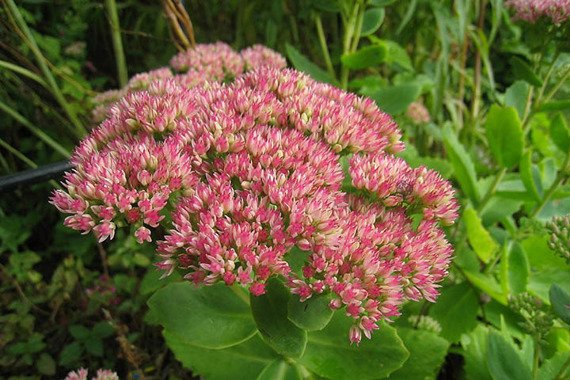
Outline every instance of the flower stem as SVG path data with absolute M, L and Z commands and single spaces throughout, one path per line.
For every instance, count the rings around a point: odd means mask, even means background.
M 568 166 L 570 162 L 570 152 L 568 152 L 564 162 L 561 169 L 558 173 L 556 178 L 552 185 L 542 199 L 537 205 L 533 212 L 529 216 L 534 217 L 541 211 L 544 206 L 550 199 L 558 187 L 567 176 L 567 172 Z
M 334 77 L 336 76 L 332 63 L 327 45 L 326 39 L 323 28 L 321 19 L 320 14 L 317 13 L 315 17 L 315 24 L 317 31 L 318 36 L 320 45 L 328 72 Z
M 105 0 L 105 6 L 108 16 L 111 32 L 116 65 L 118 74 L 119 83 L 122 88 L 128 83 L 128 77 L 125 57 L 122 42 L 118 14 L 115 0 Z
M 480 213 L 491 198 L 495 193 L 497 189 L 497 188 L 507 171 L 507 170 L 508 169 L 503 167 L 496 176 L 493 182 L 477 207 L 477 211 Z

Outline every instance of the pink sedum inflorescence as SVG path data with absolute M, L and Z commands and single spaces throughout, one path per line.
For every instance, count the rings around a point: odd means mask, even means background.
M 95 377 L 92 377 L 92 380 L 120 380 L 117 374 L 110 370 L 98 369 Z M 88 370 L 81 368 L 80 370 L 74 371 L 69 372 L 65 379 L 66 380 L 88 380 Z
M 515 18 L 533 23 L 542 17 L 550 18 L 553 23 L 558 25 L 566 21 L 570 18 L 570 0 L 507 0 L 505 5 L 515 11 Z
M 458 206 L 451 185 L 438 174 L 423 167 L 413 168 L 393 154 L 403 150 L 400 132 L 391 117 L 379 110 L 373 101 L 315 81 L 295 70 L 264 67 L 237 77 L 231 85 L 212 82 L 190 89 L 171 78 L 150 83 L 147 90 L 129 93 L 109 109 L 109 117 L 82 142 L 73 155 L 74 170 L 66 174 L 65 191 L 56 191 L 50 201 L 61 211 L 70 214 L 64 224 L 83 233 L 93 232 L 100 242 L 112 238 L 117 228 L 128 224 L 139 242 L 155 241 L 161 259 L 157 265 L 167 275 L 177 269 L 196 284 L 224 283 L 245 285 L 254 296 L 264 294 L 266 281 L 275 274 L 285 278 L 287 286 L 304 301 L 322 292 L 332 294 L 331 309 L 343 309 L 355 321 L 348 338 L 357 344 L 363 334 L 369 338 L 380 322 L 398 315 L 400 305 L 407 300 L 436 300 L 437 286 L 446 274 L 453 253 L 441 226 L 452 224 L 457 217 Z M 304 251 L 305 264 L 299 272 L 293 271 L 287 260 L 292 249 Z M 259 47 L 245 53 L 247 62 L 278 59 Z

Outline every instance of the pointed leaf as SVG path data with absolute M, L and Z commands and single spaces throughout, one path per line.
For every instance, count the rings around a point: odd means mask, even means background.
M 490 372 L 487 368 L 487 359 L 488 337 L 489 329 L 480 323 L 471 333 L 462 335 L 461 339 L 461 343 L 463 350 L 463 355 L 465 359 L 464 372 L 465 370 L 466 380 L 491 380 Z
M 365 379 L 376 379 L 385 377 L 402 366 L 409 354 L 397 334 L 395 329 L 383 323 L 373 334 L 370 340 L 363 338 L 359 346 L 349 344 L 349 330 L 354 321 L 346 316 L 341 312 L 336 312 L 331 321 L 324 330 L 309 333 L 309 341 L 304 355 L 298 362 L 311 371 L 322 377 L 341 380 Z
M 522 128 L 520 120 L 516 110 L 512 107 L 500 107 L 494 104 L 488 113 L 485 125 L 486 133 L 491 152 L 500 166 L 509 168 L 519 163 L 523 150 L 524 145 Z
M 421 88 L 418 84 L 403 84 L 383 88 L 369 95 L 378 105 L 383 111 L 392 115 L 396 115 L 404 112 L 410 104 L 420 96 Z
M 297 69 L 306 73 L 316 80 L 322 82 L 330 83 L 336 85 L 337 83 L 336 79 L 332 77 L 329 73 L 322 69 L 311 61 L 292 46 L 286 43 L 286 49 L 287 55 L 293 66 Z
M 250 295 L 250 301 L 253 317 L 262 336 L 269 346 L 282 355 L 295 358 L 302 356 L 307 343 L 307 333 L 296 326 L 287 318 L 287 306 L 290 295 L 289 291 L 277 278 L 271 278 L 266 285 L 266 293 L 260 296 Z
M 533 197 L 536 201 L 540 201 L 541 197 L 538 190 L 537 184 L 535 180 L 535 176 L 533 174 L 533 166 L 532 162 L 531 157 L 532 152 L 529 150 L 522 156 L 519 164 L 519 168 L 521 179 L 525 186 L 527 190 Z
M 553 284 L 550 289 L 549 295 L 551 304 L 554 311 L 557 316 L 561 319 L 568 324 L 570 324 L 570 293 L 566 292 L 563 288 L 556 284 Z
M 465 194 L 470 198 L 472 202 L 477 203 L 480 198 L 479 191 L 477 185 L 477 179 L 473 161 L 459 141 L 451 128 L 448 126 L 443 129 L 443 140 L 448 157 L 452 164 L 454 169 L 454 175 L 461 186 L 461 188 Z
M 562 113 L 557 113 L 551 121 L 550 130 L 551 137 L 553 141 L 564 153 L 569 154 L 570 152 L 570 129 L 569 129 L 564 116 Z
M 383 22 L 385 14 L 384 8 L 370 8 L 364 12 L 362 26 L 361 36 L 366 36 L 370 35 L 374 33 L 379 29 Z
M 342 64 L 346 67 L 352 69 L 363 69 L 369 67 L 375 66 L 385 61 L 387 52 L 387 50 L 384 46 L 374 45 L 370 45 L 372 46 L 367 46 L 360 49 L 355 52 L 342 55 L 341 60 Z
M 464 210 L 463 221 L 466 227 L 468 240 L 473 249 L 481 260 L 485 263 L 488 263 L 492 259 L 499 248 L 497 244 L 486 229 L 484 227 L 476 211 L 471 207 Z
M 508 258 L 508 279 L 510 291 L 511 294 L 518 294 L 526 291 L 530 269 L 528 260 L 526 253 L 518 242 L 514 242 L 507 252 Z
M 171 335 L 176 336 L 182 341 L 198 346 L 218 349 L 238 344 L 251 337 L 257 331 L 247 303 L 234 294 L 225 284 L 197 287 L 187 282 L 171 283 L 159 290 L 149 299 L 148 303 L 152 317 L 162 325 Z

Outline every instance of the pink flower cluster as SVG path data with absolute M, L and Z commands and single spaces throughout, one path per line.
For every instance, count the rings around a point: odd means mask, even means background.
M 262 45 L 257 45 L 244 49 L 239 53 L 235 51 L 228 45 L 222 42 L 211 44 L 199 44 L 193 49 L 175 55 L 170 62 L 170 67 L 174 70 L 175 74 L 167 67 L 162 68 L 135 75 L 123 89 L 106 91 L 100 94 L 93 99 L 95 107 L 92 113 L 92 119 L 96 122 L 101 122 L 106 118 L 111 105 L 126 95 L 130 93 L 147 89 L 155 80 L 172 79 L 183 87 L 190 88 L 202 85 L 208 81 L 223 82 L 232 80 L 245 72 L 262 67 L 268 67 L 278 69 L 287 67 L 285 59 L 278 53 Z
M 275 274 L 284 277 L 292 292 L 304 300 L 325 292 L 333 295 L 330 308 L 342 308 L 355 320 L 349 340 L 359 342 L 362 334 L 369 337 L 380 321 L 399 315 L 399 306 L 407 300 L 436 300 L 438 283 L 446 275 L 452 252 L 441 226 L 454 223 L 458 208 L 451 185 L 435 172 L 422 167 L 414 169 L 393 154 L 404 148 L 398 127 L 388 115 L 380 111 L 373 101 L 318 82 L 294 70 L 264 68 L 240 76 L 231 84 L 208 83 L 190 90 L 171 78 L 150 83 L 149 89 L 129 94 L 112 107 L 108 118 L 82 142 L 73 155 L 74 170 L 66 174 L 65 191 L 56 191 L 50 201 L 62 212 L 70 214 L 64 224 L 84 233 L 92 231 L 100 242 L 113 237 L 117 227 L 130 225 L 138 241 L 156 241 L 160 259 L 158 266 L 167 275 L 177 269 L 196 284 L 224 283 L 245 285 L 254 296 L 264 294 L 266 281 Z M 294 272 L 288 262 L 292 249 L 305 255 L 305 263 L 301 271 Z
M 534 23 L 543 16 L 551 19 L 553 23 L 558 25 L 564 22 L 570 18 L 570 0 L 507 0 L 505 4 L 515 11 L 515 18 Z
M 97 372 L 96 376 L 91 379 L 93 380 L 120 380 L 117 374 L 111 370 L 99 369 Z M 69 372 L 65 379 L 66 380 L 88 380 L 88 370 L 81 368 L 80 370 L 74 371 Z

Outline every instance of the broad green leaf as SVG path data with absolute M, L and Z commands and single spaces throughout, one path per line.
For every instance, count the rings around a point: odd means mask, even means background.
M 502 220 L 506 217 L 509 217 L 518 211 L 519 211 L 524 202 L 523 200 L 520 200 L 513 197 L 505 197 L 498 193 L 489 200 L 489 201 L 481 211 L 480 215 L 483 225 L 490 226 Z
M 379 29 L 383 22 L 385 14 L 384 8 L 370 8 L 365 11 L 363 17 L 361 36 L 366 36 L 370 35 L 374 33 Z
M 465 361 L 464 368 L 466 380 L 491 380 L 491 377 L 487 368 L 487 356 L 488 338 L 489 328 L 482 324 L 478 324 L 476 328 L 471 333 L 462 335 L 461 338 L 461 345 L 463 349 L 463 356 Z
M 222 349 L 209 349 L 190 345 L 176 336 L 171 334 L 165 330 L 164 335 L 167 345 L 174 354 L 176 358 L 183 364 L 185 368 L 191 369 L 193 374 L 199 375 L 208 380 L 226 380 L 230 378 L 233 380 L 248 380 L 255 379 L 260 375 L 264 368 L 275 360 L 279 359 L 279 356 L 268 346 L 263 341 L 257 334 L 251 338 L 237 345 Z
M 493 258 L 499 247 L 489 233 L 484 227 L 475 209 L 469 207 L 464 212 L 463 217 L 463 221 L 466 227 L 468 240 L 471 246 L 483 263 L 488 263 Z
M 478 271 L 474 271 L 466 270 L 464 273 L 467 278 L 471 284 L 483 292 L 487 294 L 495 300 L 504 305 L 508 303 L 506 294 L 504 294 L 500 286 L 495 279 L 495 278 L 490 275 L 482 273 Z
M 83 340 L 87 340 L 91 334 L 90 330 L 84 326 L 80 325 L 73 325 L 69 326 L 69 331 L 70 333 L 75 339 L 83 341 Z
M 109 337 L 113 335 L 115 331 L 113 327 L 108 322 L 104 321 L 97 323 L 94 327 L 91 334 L 93 337 L 101 339 Z
M 288 363 L 282 359 L 277 359 L 266 366 L 257 378 L 257 380 L 303 380 L 304 378 L 297 367 Z
M 148 300 L 151 316 L 161 324 L 170 335 L 177 336 L 180 340 L 193 345 L 208 348 L 218 349 L 238 344 L 251 337 L 256 331 L 255 323 L 252 318 L 248 304 L 229 289 L 226 285 L 221 283 L 210 286 L 197 287 L 187 282 L 171 283 L 157 292 Z
M 383 88 L 369 95 L 378 105 L 383 111 L 393 115 L 401 114 L 406 110 L 408 106 L 420 96 L 421 87 L 419 85 L 411 83 L 413 84 L 402 84 Z
M 289 265 L 292 271 L 302 276 L 302 269 L 305 264 L 308 260 L 310 252 L 302 250 L 296 246 L 294 246 L 285 254 L 285 260 Z M 344 157 L 341 157 L 341 164 L 343 161 Z
M 556 284 L 553 284 L 550 289 L 549 297 L 553 309 L 556 315 L 561 319 L 568 324 L 570 324 L 570 293 L 567 292 L 561 287 Z
M 488 369 L 494 380 L 531 380 L 531 373 L 527 363 L 524 362 L 519 354 L 509 342 L 498 332 L 491 330 L 488 337 L 487 360 Z
M 562 113 L 557 113 L 551 121 L 550 130 L 551 137 L 554 143 L 566 154 L 570 154 L 570 131 L 566 122 L 565 117 Z
M 360 49 L 355 52 L 342 55 L 341 60 L 342 64 L 346 67 L 352 69 L 363 69 L 369 67 L 375 66 L 385 61 L 387 53 L 387 49 L 383 46 L 374 45 L 370 45 Z
M 518 242 L 514 242 L 507 251 L 508 273 L 508 280 L 510 292 L 512 294 L 518 294 L 526 291 L 530 269 L 528 259 L 525 252 Z
M 331 319 L 334 312 L 329 306 L 331 298 L 329 295 L 322 294 L 320 295 L 316 295 L 301 303 L 299 296 L 295 295 L 291 296 L 288 303 L 288 319 L 300 328 L 308 331 L 321 330 L 328 324 Z
M 342 380 L 365 379 L 376 379 L 385 377 L 402 366 L 408 357 L 409 353 L 398 336 L 395 329 L 383 323 L 378 330 L 374 331 L 372 339 L 368 340 L 364 337 L 358 346 L 349 344 L 349 330 L 353 323 L 352 319 L 347 317 L 341 312 L 336 312 L 331 321 L 324 330 L 309 333 L 309 341 L 304 355 L 298 362 L 317 375 L 328 378 Z
M 522 156 L 519 165 L 519 170 L 522 182 L 523 182 L 527 190 L 533 197 L 537 201 L 541 201 L 541 196 L 538 190 L 537 184 L 536 179 L 537 181 L 536 175 L 533 174 L 533 166 L 531 158 L 532 152 L 529 150 Z
M 527 62 L 517 56 L 513 56 L 509 61 L 512 67 L 513 72 L 516 78 L 521 79 L 525 81 L 534 86 L 538 87 L 542 85 L 542 81 L 534 72 Z
M 250 295 L 250 301 L 252 314 L 263 339 L 277 352 L 287 357 L 297 358 L 302 356 L 307 343 L 307 333 L 293 324 L 287 317 L 288 312 L 287 307 L 290 295 L 289 291 L 278 278 L 271 278 L 266 285 L 266 293 L 260 296 Z
M 395 64 L 409 71 L 413 71 L 413 67 L 412 62 L 407 52 L 401 45 L 394 41 L 382 39 L 378 38 L 374 36 L 369 36 L 370 39 L 375 45 L 382 46 L 387 49 L 386 63 Z
M 499 329 L 500 329 L 511 336 L 522 341 L 528 334 L 522 329 L 521 324 L 523 324 L 524 320 L 520 315 L 507 306 L 500 303 L 495 300 L 491 300 L 491 301 L 482 305 L 484 315 L 487 322 Z
M 103 344 L 102 340 L 96 338 L 92 338 L 83 342 L 86 350 L 89 354 L 91 354 L 95 356 L 102 357 L 104 352 L 103 348 Z
M 523 150 L 524 143 L 521 123 L 516 110 L 512 107 L 500 107 L 494 104 L 488 113 L 485 125 L 486 133 L 491 152 L 500 166 L 509 168 L 519 163 Z
M 55 375 L 56 369 L 56 363 L 52 356 L 47 353 L 42 353 L 36 363 L 36 366 L 38 370 L 41 374 L 51 376 Z
M 59 360 L 60 365 L 67 367 L 75 366 L 75 363 L 80 359 L 82 355 L 84 350 L 83 345 L 79 342 L 75 341 L 63 347 L 63 349 L 60 353 Z
M 513 107 L 516 109 L 520 119 L 522 120 L 524 116 L 528 95 L 530 87 L 525 81 L 517 80 L 509 87 L 505 93 L 505 106 Z
M 454 169 L 454 175 L 461 186 L 461 188 L 466 195 L 475 203 L 479 202 L 480 197 L 477 185 L 477 179 L 475 170 L 472 159 L 458 140 L 455 134 L 451 128 L 448 126 L 443 129 L 443 140 L 448 157 L 452 164 Z
M 417 379 L 435 379 L 440 368 L 444 361 L 449 346 L 449 342 L 430 331 L 416 330 L 408 328 L 400 328 L 397 333 L 403 341 L 405 346 L 410 351 L 410 357 L 404 364 L 404 366 L 392 373 L 388 378 L 391 380 L 402 379 L 400 380 Z
M 293 66 L 297 69 L 306 73 L 316 80 L 322 82 L 330 83 L 336 85 L 338 84 L 335 78 L 334 78 L 328 73 L 312 62 L 298 51 L 297 49 L 290 45 L 286 43 L 286 49 L 287 55 Z
M 569 109 L 570 109 L 570 99 L 564 99 L 566 100 L 553 101 L 547 102 L 539 106 L 538 110 L 539 112 L 556 111 L 563 111 Z
M 476 293 L 466 282 L 455 285 L 453 285 L 443 289 L 436 303 L 430 308 L 429 315 L 435 319 L 440 323 L 442 328 L 441 335 L 452 343 L 459 341 L 462 334 L 467 333 L 473 329 L 477 323 L 476 319 L 479 306 L 478 298 Z
M 558 352 L 552 357 L 543 361 L 539 369 L 537 378 L 541 380 L 550 380 L 563 379 L 567 378 L 568 373 L 568 369 L 562 372 L 562 377 L 557 377 L 568 358 L 570 354 L 569 352 Z

